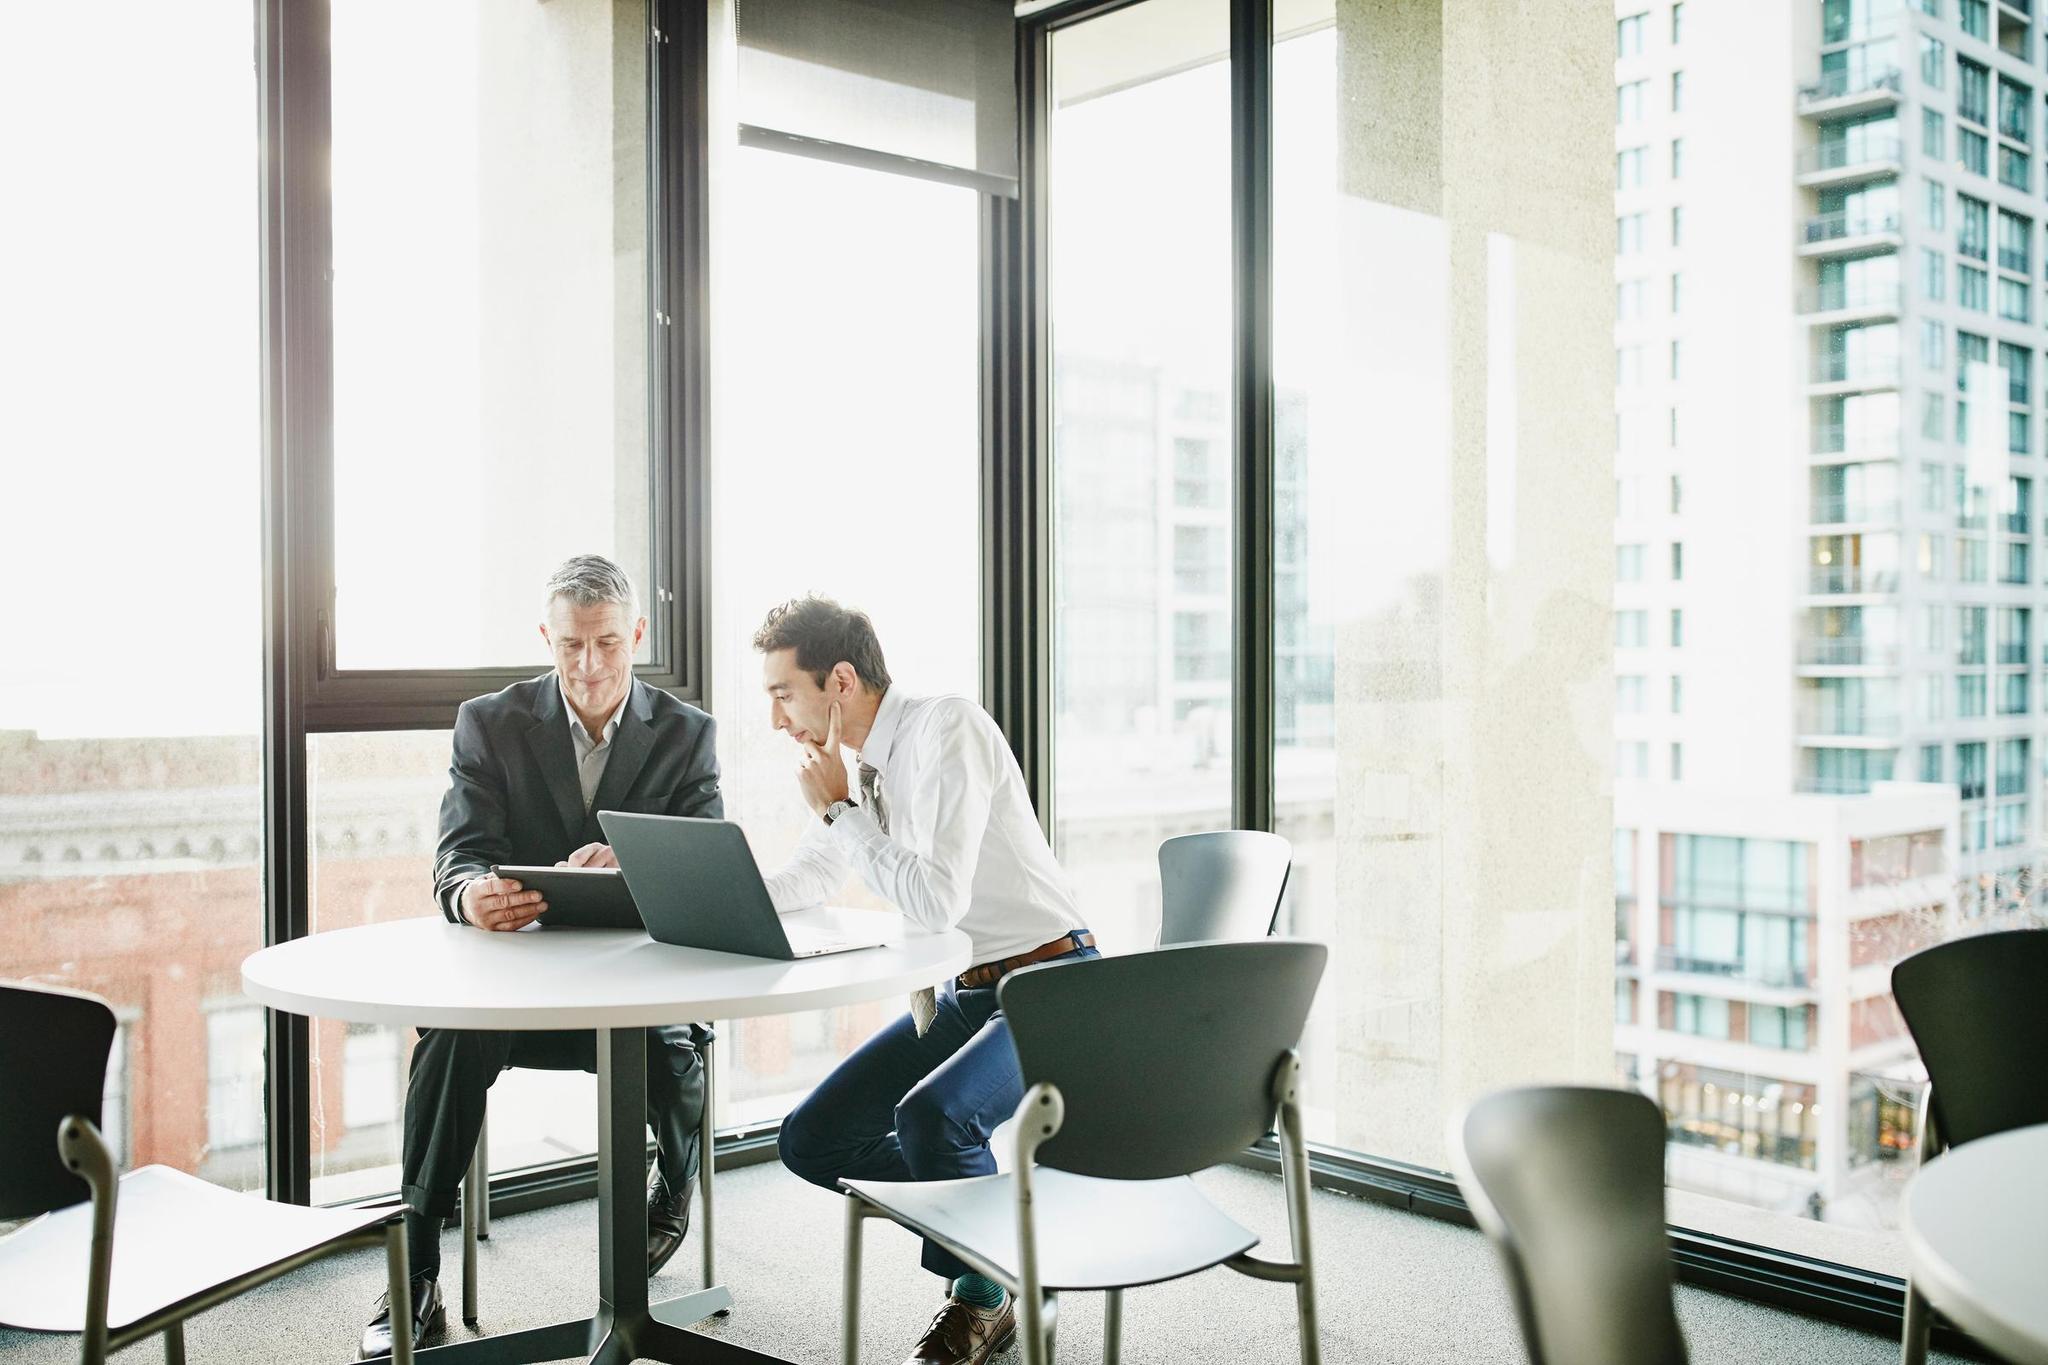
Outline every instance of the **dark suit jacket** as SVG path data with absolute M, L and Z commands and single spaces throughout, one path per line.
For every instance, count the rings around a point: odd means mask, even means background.
M 462 922 L 456 899 L 463 884 L 497 864 L 551 865 L 585 844 L 605 841 L 595 810 L 722 818 L 714 722 L 707 714 L 635 679 L 591 811 L 584 808 L 567 712 L 554 671 L 539 677 L 464 703 L 459 709 L 452 740 L 451 785 L 441 805 L 439 846 L 434 868 L 435 898 L 450 921 Z

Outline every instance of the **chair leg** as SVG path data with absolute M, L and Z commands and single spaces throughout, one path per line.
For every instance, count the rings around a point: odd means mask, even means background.
M 1027 1283 L 1016 1297 L 1016 1345 L 1023 1365 L 1047 1365 L 1050 1357 L 1050 1325 L 1043 1310 L 1043 1298 L 1034 1284 Z
M 703 1108 L 700 1122 L 699 1151 L 699 1201 L 700 1245 L 702 1261 L 702 1284 L 707 1288 L 716 1285 L 713 1193 L 714 1175 L 715 1122 L 714 1057 L 715 1039 L 706 1039 L 700 1050 L 700 1061 L 703 1071 Z
M 1296 1088 L 1299 1067 L 1298 1059 L 1291 1061 L 1279 1110 L 1280 1137 L 1283 1145 L 1283 1186 L 1287 1197 L 1293 1261 L 1298 1268 L 1297 1293 L 1301 1365 L 1320 1365 L 1319 1323 L 1315 1297 L 1310 1229 L 1310 1200 L 1311 1184 Z
M 1114 1289 L 1107 1292 L 1105 1300 L 1104 1353 L 1104 1365 L 1119 1365 L 1122 1327 L 1123 1303 L 1123 1290 Z
M 488 1181 L 486 1148 L 481 1137 L 465 1175 L 461 1199 L 463 1258 L 463 1281 L 462 1314 L 465 1324 L 475 1326 L 479 1315 L 479 1293 L 478 1242 L 481 1235 L 482 1204 L 487 1197 Z
M 479 1131 L 477 1154 L 482 1163 L 483 1174 L 478 1186 L 476 1235 L 479 1240 L 488 1240 L 490 1236 L 490 1208 L 491 1196 L 488 1178 L 489 1160 L 488 1108 Z
M 1904 1325 L 1901 1354 L 1902 1365 L 1925 1365 L 1929 1348 L 1932 1320 L 1932 1308 L 1909 1280 L 1906 1288 Z
M 1045 1324 L 1044 1331 L 1044 1352 L 1041 1365 L 1054 1365 L 1056 1358 L 1056 1339 L 1058 1320 L 1058 1295 L 1056 1291 L 1048 1291 L 1046 1297 L 1053 1310 Z
M 111 1264 L 119 1190 L 117 1169 L 111 1152 L 94 1123 L 80 1115 L 70 1115 L 58 1125 L 57 1148 L 66 1168 L 86 1181 L 91 1191 L 92 1229 L 85 1300 L 85 1318 L 81 1343 L 81 1365 L 104 1365 L 108 1355 L 109 1332 L 106 1317 L 110 1298 Z
M 848 1194 L 845 1198 L 845 1219 L 843 1261 L 842 1318 L 842 1365 L 858 1365 L 860 1344 L 860 1297 L 864 1210 L 859 1196 Z
M 391 1320 L 395 1329 L 410 1322 L 410 1278 L 407 1247 L 402 1219 L 394 1219 L 386 1234 L 388 1291 Z M 414 1344 L 411 1331 L 399 1329 L 392 1332 L 393 1352 L 390 1365 L 412 1365 Z
M 182 1321 L 170 1324 L 162 1333 L 166 1365 L 185 1365 L 186 1359 Z

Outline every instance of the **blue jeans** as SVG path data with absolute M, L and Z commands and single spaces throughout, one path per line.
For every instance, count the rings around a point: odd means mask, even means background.
M 993 986 L 960 991 L 950 981 L 938 995 L 936 1017 L 922 1038 L 907 1013 L 886 1026 L 846 1058 L 782 1122 L 778 1144 L 782 1163 L 798 1176 L 834 1192 L 841 1178 L 889 1181 L 944 1180 L 992 1174 L 997 1167 L 987 1142 L 994 1127 L 1009 1118 L 1023 1098 L 1022 1071 Z M 974 1271 L 958 1258 L 927 1239 L 921 1261 L 923 1267 L 950 1280 Z M 1063 962 L 1098 957 L 1092 946 L 1049 960 Z

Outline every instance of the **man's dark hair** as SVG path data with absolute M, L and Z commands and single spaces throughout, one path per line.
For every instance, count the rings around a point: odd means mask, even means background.
M 867 614 L 814 594 L 773 607 L 753 639 L 753 647 L 764 654 L 794 648 L 797 667 L 810 675 L 821 688 L 836 664 L 842 661 L 850 663 L 866 690 L 878 695 L 886 691 L 891 681 L 876 633 Z

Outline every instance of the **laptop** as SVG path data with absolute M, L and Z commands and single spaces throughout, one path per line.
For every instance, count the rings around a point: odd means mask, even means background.
M 741 828 L 731 821 L 602 811 L 597 815 L 650 936 L 658 942 L 770 959 L 793 960 L 879 946 L 889 941 L 893 921 L 881 915 L 844 916 L 821 910 L 778 915 Z M 879 921 L 872 929 L 847 923 L 848 918 Z

